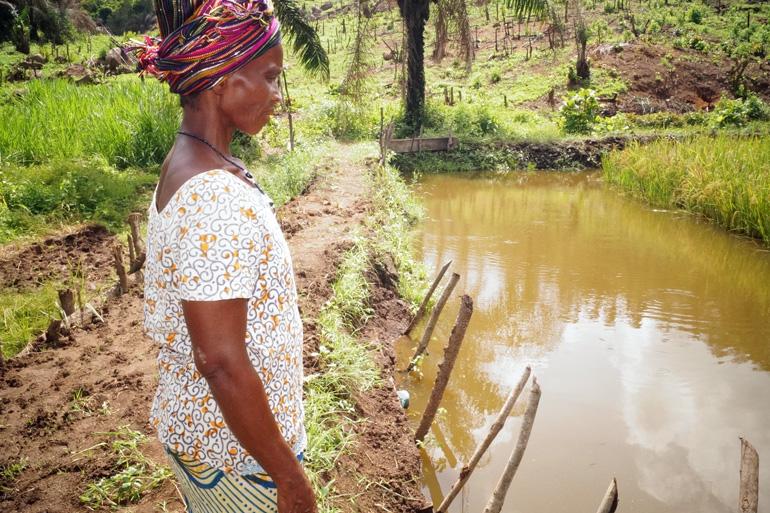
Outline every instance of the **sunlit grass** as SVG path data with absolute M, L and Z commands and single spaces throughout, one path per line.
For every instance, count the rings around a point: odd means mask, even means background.
M 0 163 L 30 164 L 100 155 L 111 165 L 120 168 L 132 166 L 139 167 L 153 166 L 160 163 L 171 146 L 181 113 L 177 98 L 156 81 L 141 81 L 136 78 L 110 80 L 103 84 L 91 86 L 79 86 L 62 79 L 29 81 L 21 90 L 19 96 L 0 106 L 0 117 L 3 121 L 0 131 Z
M 752 137 L 738 138 L 720 135 L 715 137 L 701 136 L 679 142 L 661 140 L 645 146 L 634 144 L 622 151 L 609 154 L 602 163 L 606 180 L 633 195 L 659 207 L 684 209 L 704 216 L 731 230 L 759 238 L 770 244 L 770 137 Z
M 47 326 L 51 319 L 58 314 L 57 299 L 57 289 L 53 283 L 48 283 L 34 290 L 25 291 L 3 290 L 0 294 L 0 342 L 3 354 L 7 357 L 13 356 L 26 346 L 35 334 L 42 332 Z

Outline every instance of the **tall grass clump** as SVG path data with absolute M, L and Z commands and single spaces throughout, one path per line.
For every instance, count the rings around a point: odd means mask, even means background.
M 312 146 L 305 146 L 292 152 L 285 152 L 268 156 L 260 161 L 251 163 L 250 167 L 260 185 L 272 199 L 277 208 L 302 193 L 313 179 L 316 172 L 314 163 L 326 147 L 317 144 Z
M 125 221 L 127 214 L 140 205 L 144 208 L 143 197 L 139 192 L 150 189 L 157 179 L 153 174 L 135 170 L 118 171 L 100 157 L 82 160 L 66 160 L 31 166 L 11 165 L 0 167 L 0 242 L 6 242 L 20 235 L 28 234 L 53 223 L 93 221 L 102 223 L 112 229 L 119 229 Z
M 95 86 L 78 86 L 62 79 L 30 81 L 17 97 L 0 106 L 0 117 L 3 121 L 0 131 L 0 162 L 27 165 L 94 155 L 102 156 L 109 164 L 119 168 L 152 166 L 160 164 L 173 141 L 179 122 L 181 110 L 175 97 L 159 83 L 132 78 L 128 80 L 116 80 Z
M 740 138 L 721 135 L 714 137 L 700 136 L 680 142 L 662 140 L 646 145 L 633 144 L 624 150 L 612 153 L 603 160 L 603 168 L 606 179 L 633 195 L 659 207 L 684 209 L 705 216 L 732 231 L 740 232 L 770 242 L 770 140 L 766 137 L 752 137 Z

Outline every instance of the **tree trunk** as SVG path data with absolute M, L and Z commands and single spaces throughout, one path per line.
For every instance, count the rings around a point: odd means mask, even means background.
M 424 51 L 424 32 L 429 13 L 429 0 L 399 0 L 398 3 L 401 14 L 405 22 L 407 39 L 407 71 L 405 117 L 405 123 L 413 133 L 418 133 L 424 121 L 425 97 Z
M 436 30 L 435 41 L 435 46 L 432 55 L 432 59 L 439 64 L 446 55 L 446 49 L 448 41 L 447 10 L 446 0 L 440 0 L 436 3 L 435 32 Z
M 739 511 L 742 513 L 756 513 L 758 508 L 759 468 L 759 457 L 757 452 L 753 446 L 746 440 L 741 437 L 741 454 L 740 477 L 739 500 Z

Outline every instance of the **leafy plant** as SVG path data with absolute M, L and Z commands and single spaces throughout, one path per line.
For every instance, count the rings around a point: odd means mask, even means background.
M 115 510 L 120 506 L 138 502 L 149 491 L 156 488 L 172 476 L 171 470 L 164 466 L 158 465 L 149 459 L 142 453 L 140 448 L 146 441 L 146 437 L 139 432 L 131 429 L 127 426 L 123 426 L 116 431 L 101 434 L 109 436 L 112 440 L 110 446 L 112 455 L 116 458 L 113 474 L 88 484 L 80 497 L 80 502 L 90 509 L 95 509 L 107 506 Z
M 565 133 L 572 134 L 586 134 L 591 132 L 599 116 L 600 108 L 595 91 L 588 89 L 581 89 L 575 94 L 565 100 L 560 110 L 560 127 Z

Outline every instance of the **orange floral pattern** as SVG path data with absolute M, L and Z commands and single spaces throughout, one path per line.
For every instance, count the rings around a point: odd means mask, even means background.
M 263 472 L 256 460 L 248 454 L 228 428 L 205 380 L 195 368 L 189 335 L 182 311 L 182 300 L 209 301 L 242 298 L 249 299 L 245 341 L 251 362 L 262 380 L 273 413 L 283 436 L 298 455 L 305 450 L 304 412 L 302 402 L 302 324 L 299 316 L 292 264 L 288 248 L 267 197 L 225 170 L 213 170 L 195 176 L 183 184 L 160 213 L 153 201 L 149 211 L 145 281 L 145 331 L 158 345 L 159 382 L 150 417 L 161 442 L 175 452 L 186 454 L 212 467 L 239 474 Z

